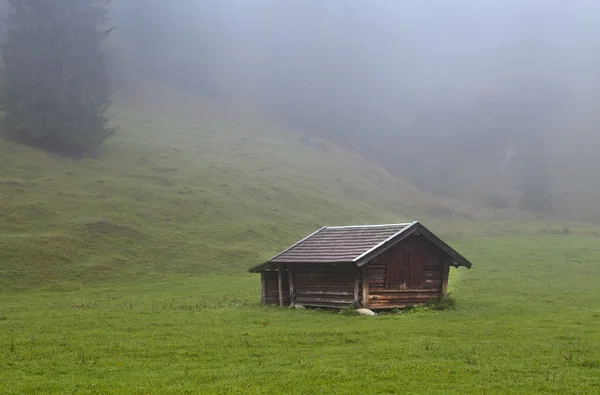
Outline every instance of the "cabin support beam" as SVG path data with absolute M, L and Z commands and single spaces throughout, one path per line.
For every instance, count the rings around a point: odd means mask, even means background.
M 279 304 L 282 308 L 284 306 L 283 287 L 283 275 L 282 271 L 284 270 L 284 266 L 285 265 L 281 264 L 278 269 L 278 288 Z
M 354 300 L 353 304 L 355 309 L 359 309 L 359 298 L 360 278 L 360 268 L 357 268 L 356 273 L 354 280 Z
M 361 269 L 362 269 L 362 307 L 365 308 L 369 308 L 369 270 L 368 265 L 364 265 Z
M 291 263 L 288 268 L 289 289 L 290 297 L 290 306 L 294 306 L 295 304 L 295 292 L 294 287 L 293 270 L 293 266 Z
M 450 266 L 448 262 L 446 261 L 444 265 L 442 280 L 442 295 L 443 297 L 447 296 L 448 288 L 448 282 Z

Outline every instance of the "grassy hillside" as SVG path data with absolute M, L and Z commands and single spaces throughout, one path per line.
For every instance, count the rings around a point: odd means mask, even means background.
M 424 220 L 446 236 L 459 235 L 466 231 L 515 232 L 515 225 L 501 222 L 524 214 L 486 210 L 461 203 L 431 198 L 392 177 L 382 169 L 359 156 L 323 141 L 308 139 L 271 121 L 256 116 L 260 111 L 242 111 L 214 102 L 190 97 L 183 100 L 181 92 L 171 93 L 164 88 L 158 96 L 155 91 L 140 92 L 134 101 L 122 101 L 112 111 L 112 119 L 120 129 L 97 157 L 83 160 L 67 159 L 0 139 L 0 289 L 23 289 L 70 290 L 84 284 L 236 271 L 240 272 L 322 225 L 405 221 L 412 219 Z M 561 231 L 563 225 L 531 224 L 521 221 L 519 231 Z M 177 102 L 176 112 L 165 111 Z M 473 223 L 472 219 L 497 220 Z
M 201 274 L 244 269 L 317 227 L 327 224 L 404 221 L 415 216 L 405 197 L 412 196 L 413 205 L 418 195 L 380 169 L 357 156 L 322 142 L 309 141 L 267 122 L 224 110 L 208 102 L 188 120 L 180 114 L 157 114 L 147 109 L 119 107 L 113 111 L 113 121 L 121 128 L 96 159 L 70 160 L 0 139 L 0 289 L 21 289 L 33 287 L 69 290 L 82 283 L 138 279 L 174 274 Z

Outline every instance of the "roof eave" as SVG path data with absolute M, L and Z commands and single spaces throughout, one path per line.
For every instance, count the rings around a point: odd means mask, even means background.
M 367 263 L 376 256 L 400 242 L 417 231 L 418 231 L 437 246 L 453 258 L 456 263 L 455 267 L 459 267 L 463 266 L 469 269 L 472 267 L 472 263 L 429 230 L 417 221 L 415 221 L 409 226 L 363 254 L 355 259 L 354 262 L 360 267 Z
M 262 270 L 259 270 L 265 268 L 272 263 L 274 263 L 273 261 L 287 251 L 296 246 L 302 242 L 326 228 L 325 225 L 314 232 L 310 234 L 304 238 L 288 247 L 271 258 L 265 262 L 262 263 L 254 266 L 249 269 L 249 272 L 254 273 L 260 272 Z
M 291 245 L 274 256 L 267 261 L 267 262 L 271 262 L 276 260 L 276 258 L 305 241 L 311 237 L 322 231 L 323 229 L 327 228 L 325 225 L 297 242 Z
M 257 273 L 263 271 L 263 269 L 265 269 L 272 263 L 269 261 L 267 261 L 260 264 L 254 266 L 247 270 L 251 273 Z
M 432 242 L 445 252 L 452 257 L 457 264 L 455 267 L 465 266 L 469 269 L 472 267 L 472 263 L 453 248 L 451 247 L 438 237 L 431 231 L 421 224 L 419 228 L 419 231 Z
M 253 273 L 257 273 L 266 270 L 270 269 L 273 265 L 286 264 L 332 264 L 330 265 L 339 264 L 354 264 L 354 262 L 350 260 L 333 261 L 321 260 L 300 261 L 298 260 L 278 260 L 274 261 L 267 261 L 258 265 L 256 265 L 249 269 L 249 272 Z

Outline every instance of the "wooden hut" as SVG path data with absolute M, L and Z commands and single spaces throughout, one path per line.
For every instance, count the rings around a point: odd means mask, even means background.
M 389 309 L 422 304 L 432 299 L 439 298 L 446 294 L 450 267 L 472 267 L 471 263 L 421 224 L 417 222 L 399 224 L 323 227 L 262 264 L 252 267 L 249 272 L 261 273 L 262 292 L 261 303 L 285 306 L 299 304 L 311 307 Z

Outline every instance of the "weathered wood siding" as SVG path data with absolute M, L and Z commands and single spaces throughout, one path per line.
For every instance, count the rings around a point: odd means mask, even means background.
M 292 266 L 294 292 L 295 296 L 295 303 L 307 306 L 342 308 L 352 306 L 355 300 L 355 296 L 358 291 L 356 280 L 359 270 L 354 264 L 296 264 Z
M 263 289 L 262 294 L 262 303 L 267 304 L 280 304 L 279 285 L 279 280 L 278 271 L 265 271 L 261 273 L 262 279 L 262 285 Z M 282 293 L 284 305 L 289 305 L 290 301 L 288 276 L 287 271 L 282 273 L 283 274 L 282 281 Z
M 444 289 L 444 281 L 448 279 L 444 274 L 447 269 L 444 260 L 445 256 L 437 247 L 422 236 L 412 236 L 388 250 L 367 264 L 364 270 L 368 279 L 368 303 L 363 303 L 364 306 L 375 309 L 380 308 L 401 308 L 422 303 L 434 298 L 442 296 Z M 405 262 L 401 274 L 398 268 L 401 262 Z M 389 276 L 395 276 L 394 282 L 390 282 Z
M 263 292 L 262 292 L 264 304 L 279 304 L 278 281 L 278 276 L 276 271 L 265 271 L 261 273 L 262 278 L 262 282 Z

